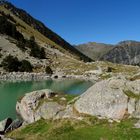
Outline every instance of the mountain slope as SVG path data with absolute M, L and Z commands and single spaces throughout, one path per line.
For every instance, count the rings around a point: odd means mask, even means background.
M 140 42 L 132 41 L 124 41 L 120 42 L 120 43 L 115 46 L 117 47 L 115 47 L 103 56 L 100 60 L 113 62 L 114 63 L 128 64 L 131 65 L 140 65 Z
M 113 45 L 106 44 L 93 42 L 89 42 L 91 43 L 77 45 L 76 48 L 81 52 L 88 56 L 92 59 L 94 60 L 98 60 L 102 55 L 106 54 L 109 50 L 113 49 Z
M 17 29 L 25 36 L 29 37 L 33 35 L 36 38 L 44 43 L 45 43 L 55 48 L 60 50 L 60 51 L 73 57 L 80 60 L 88 61 L 92 61 L 91 59 L 84 55 L 72 46 L 62 38 L 58 35 L 45 26 L 44 24 L 39 21 L 35 19 L 30 15 L 28 13 L 21 9 L 16 8 L 15 6 L 10 3 L 6 1 L 1 1 L 0 4 L 0 10 L 1 14 L 9 18 L 14 20 L 11 22 L 15 22 Z

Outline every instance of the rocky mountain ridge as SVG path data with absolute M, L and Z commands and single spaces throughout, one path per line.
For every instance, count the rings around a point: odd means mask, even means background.
M 100 60 L 113 62 L 114 63 L 118 63 L 132 65 L 140 65 L 140 42 L 134 41 L 125 41 L 121 42 L 114 47 L 114 48 L 104 55 L 102 57 Z
M 140 65 L 140 42 L 131 40 L 125 40 L 127 41 L 122 41 L 115 45 L 111 45 L 99 43 L 89 43 L 80 45 L 76 47 L 78 50 L 84 53 L 88 56 L 95 60 L 107 61 L 115 63 L 131 65 Z

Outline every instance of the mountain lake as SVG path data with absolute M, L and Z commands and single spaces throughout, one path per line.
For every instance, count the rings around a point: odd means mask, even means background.
M 8 117 L 10 117 L 14 119 L 16 118 L 16 101 L 25 95 L 25 93 L 31 92 L 36 90 L 47 89 L 51 89 L 56 92 L 61 92 L 61 93 L 78 95 L 81 94 L 86 91 L 89 87 L 93 85 L 93 83 L 89 81 L 80 80 L 72 79 L 65 79 L 63 80 L 55 80 L 37 81 L 22 81 L 8 82 L 0 81 L 0 120 L 2 120 Z

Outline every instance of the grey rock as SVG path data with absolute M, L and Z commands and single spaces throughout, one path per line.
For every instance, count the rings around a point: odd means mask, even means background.
M 56 115 L 58 111 L 62 110 L 64 107 L 55 102 L 52 102 L 51 99 L 53 97 L 57 95 L 52 91 L 47 89 L 44 90 L 36 91 L 29 93 L 26 94 L 20 102 L 17 102 L 16 109 L 18 114 L 22 117 L 25 122 L 29 123 L 33 123 L 35 121 L 39 120 L 41 118 L 48 119 L 52 118 Z M 40 102 L 44 100 L 46 100 L 44 99 L 48 100 L 48 101 L 41 103 Z
M 138 122 L 134 124 L 134 128 L 140 128 L 140 119 Z
M 111 50 L 101 57 L 100 60 L 111 61 L 109 62 L 118 63 L 124 64 L 135 65 L 140 65 L 140 42 L 132 41 L 124 41 L 118 44 Z
M 134 110 L 135 110 L 132 115 L 134 118 L 140 118 L 140 100 L 135 100 Z
M 4 135 L 0 135 L 0 140 L 4 139 Z
M 56 116 L 59 111 L 64 110 L 64 107 L 60 105 L 56 102 L 44 102 L 39 108 L 36 112 L 35 114 L 35 118 L 38 118 L 35 120 L 38 120 L 40 118 L 48 119 L 52 119 Z
M 123 86 L 124 84 L 124 80 L 120 79 L 121 80 L 117 79 L 112 78 L 114 79 L 105 80 L 98 83 L 97 83 L 89 89 L 82 95 L 80 99 L 76 101 L 74 106 L 75 108 L 79 113 L 92 115 L 95 116 L 99 116 L 107 118 L 115 119 L 119 119 L 123 118 L 124 114 L 126 113 L 127 107 L 127 103 L 128 97 L 124 94 L 122 90 L 119 89 L 120 84 L 116 84 L 116 85 L 113 84 L 118 82 L 122 84 L 120 85 Z
M 13 121 L 5 131 L 6 132 L 8 132 L 18 128 L 22 126 L 23 121 L 18 119 L 17 119 Z
M 135 112 L 135 108 L 136 100 L 134 98 L 130 98 L 128 102 L 128 112 L 129 114 L 133 114 Z
M 73 106 L 74 105 L 67 105 L 66 109 L 61 111 L 58 111 L 60 112 L 56 115 L 55 119 L 60 119 L 65 118 L 63 119 L 68 118 L 76 118 L 77 120 L 78 116 L 74 113 Z
M 15 139 L 7 138 L 6 137 L 1 140 L 13 140 Z
M 6 73 L 1 72 L 0 75 L 0 80 L 7 81 L 7 80 L 10 81 L 25 81 L 38 80 L 36 81 L 41 80 L 46 80 L 50 78 L 50 76 L 45 73 L 35 73 L 21 72 L 14 72 L 8 73 L 10 72 L 4 72 Z
M 79 113 L 91 115 L 101 117 L 112 119 L 123 119 L 127 114 L 132 117 L 139 118 L 140 118 L 140 97 L 139 99 L 140 91 L 140 80 L 133 81 L 129 81 L 127 80 L 123 77 L 112 77 L 112 78 L 97 83 L 90 88 L 82 95 L 81 95 L 80 99 L 77 100 L 74 105 L 75 108 Z M 125 90 L 129 91 L 130 93 L 127 95 L 125 92 Z M 128 95 L 131 93 L 133 95 Z
M 125 90 L 130 91 L 135 94 L 138 95 L 140 95 L 140 80 L 134 80 L 136 81 L 128 82 L 127 81 L 126 86 Z
M 8 118 L 0 122 L 0 134 L 2 134 L 3 135 L 8 127 L 9 127 L 12 122 L 12 119 L 10 118 Z

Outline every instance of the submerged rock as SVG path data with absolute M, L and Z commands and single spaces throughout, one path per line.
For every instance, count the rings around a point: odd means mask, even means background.
M 140 118 L 140 80 L 136 81 L 129 81 L 127 80 L 123 77 L 114 77 L 107 80 L 102 81 L 97 83 L 90 88 L 82 95 L 81 95 L 80 99 L 75 102 L 74 107 L 80 114 L 84 114 L 102 117 L 104 118 L 115 119 L 122 119 L 127 115 L 135 117 Z

